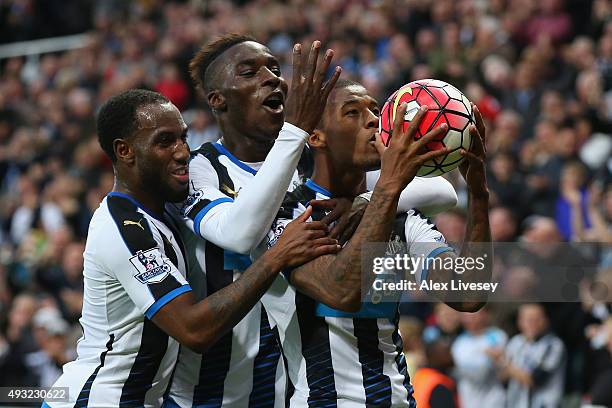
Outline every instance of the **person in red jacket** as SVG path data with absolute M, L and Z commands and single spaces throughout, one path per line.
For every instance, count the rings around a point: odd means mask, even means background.
M 428 363 L 426 367 L 420 368 L 415 374 L 413 381 L 415 399 L 419 408 L 459 408 L 455 382 L 447 373 L 453 365 L 453 360 L 450 351 L 450 345 L 448 341 L 444 339 L 438 339 L 426 345 L 425 350 Z

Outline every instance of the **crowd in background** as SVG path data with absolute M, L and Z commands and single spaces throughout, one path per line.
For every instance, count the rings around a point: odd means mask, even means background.
M 188 80 L 187 65 L 194 52 L 205 42 L 224 32 L 245 32 L 253 35 L 279 57 L 285 79 L 289 79 L 292 44 L 318 39 L 335 51 L 335 63 L 343 67 L 343 76 L 362 82 L 381 103 L 397 88 L 413 79 L 436 78 L 452 83 L 479 107 L 486 121 L 492 234 L 494 241 L 540 243 L 562 242 L 603 243 L 594 273 L 612 286 L 612 86 L 612 2 L 605 0 L 293 0 L 217 1 L 105 0 L 73 1 L 0 0 L 0 43 L 84 32 L 89 33 L 85 47 L 70 51 L 0 60 L 0 385 L 51 385 L 60 373 L 61 365 L 73 358 L 82 301 L 82 254 L 90 217 L 113 184 L 112 166 L 99 147 L 95 131 L 95 111 L 108 97 L 128 88 L 149 88 L 163 93 L 181 110 L 189 126 L 188 142 L 192 148 L 219 137 L 215 122 Z M 445 305 L 417 304 L 405 308 L 402 329 L 413 375 L 426 368 L 446 373 L 458 388 L 463 406 L 473 407 L 490 398 L 491 406 L 515 405 L 538 392 L 541 397 L 605 401 L 612 405 L 612 306 L 591 293 L 588 275 L 578 279 L 580 301 L 539 305 L 491 305 L 473 316 L 457 314 Z M 461 199 L 458 208 L 437 216 L 434 221 L 449 241 L 461 241 L 466 222 L 465 187 L 457 173 L 448 174 Z M 538 271 L 516 268 L 515 275 L 527 281 Z M 546 343 L 545 352 L 535 346 Z

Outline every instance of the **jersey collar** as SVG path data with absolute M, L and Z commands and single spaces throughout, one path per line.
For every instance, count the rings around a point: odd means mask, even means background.
M 150 216 L 162 222 L 165 222 L 161 219 L 156 215 L 145 207 L 139 202 L 131 196 L 127 194 L 119 192 L 114 192 L 114 191 L 107 194 L 107 197 L 121 197 L 127 199 Z
M 226 156 L 231 161 L 239 167 L 244 170 L 254 175 L 258 172 L 257 171 L 237 158 L 230 152 L 220 143 L 216 142 L 218 143 L 213 143 L 213 145 L 217 150 L 221 154 Z
M 325 196 L 328 198 L 332 198 L 332 194 L 327 190 L 316 183 L 310 179 L 309 179 L 305 182 L 305 186 L 312 190 Z

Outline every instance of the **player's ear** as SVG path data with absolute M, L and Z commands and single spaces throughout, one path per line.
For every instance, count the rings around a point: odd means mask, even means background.
M 217 90 L 212 90 L 206 95 L 208 103 L 211 109 L 215 112 L 221 112 L 226 110 L 226 101 L 224 96 Z
M 115 139 L 113 142 L 113 149 L 117 160 L 125 163 L 129 165 L 133 165 L 135 158 L 135 154 L 133 146 L 125 139 Z
M 327 145 L 326 136 L 325 132 L 322 131 L 318 129 L 315 129 L 310 135 L 308 138 L 308 143 L 311 148 L 325 148 Z

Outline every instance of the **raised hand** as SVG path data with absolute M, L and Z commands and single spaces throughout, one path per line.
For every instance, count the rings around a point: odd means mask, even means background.
M 265 255 L 278 258 L 285 267 L 299 266 L 311 260 L 323 255 L 337 253 L 340 249 L 337 240 L 332 238 L 328 237 L 328 228 L 325 223 L 318 221 L 307 222 L 312 213 L 312 208 L 310 205 L 305 212 L 287 225 L 277 242 Z
M 462 150 L 460 152 L 464 158 L 463 162 L 459 166 L 460 172 L 466 181 L 469 192 L 475 196 L 488 196 L 489 194 L 486 178 L 486 130 L 482 116 L 475 104 L 471 104 L 476 120 L 476 125 L 470 125 L 469 131 L 472 137 L 472 147 L 470 151 Z
M 438 139 L 448 131 L 448 125 L 444 124 L 432 130 L 419 139 L 415 140 L 417 129 L 427 111 L 427 106 L 422 106 L 411 122 L 408 128 L 404 132 L 404 119 L 407 107 L 407 103 L 402 103 L 396 113 L 393 131 L 393 135 L 387 148 L 378 150 L 381 154 L 381 175 L 377 184 L 382 183 L 402 190 L 413 180 L 421 166 L 429 160 L 443 156 L 449 152 L 447 148 L 428 152 L 425 145 L 430 142 Z
M 285 120 L 309 133 L 311 133 L 320 121 L 329 95 L 335 84 L 341 72 L 341 68 L 337 66 L 333 75 L 328 81 L 324 82 L 326 73 L 329 67 L 334 54 L 333 50 L 327 49 L 323 61 L 319 62 L 319 54 L 321 45 L 320 41 L 314 41 L 308 55 L 307 61 L 303 60 L 301 44 L 295 44 L 293 50 L 293 74 L 286 107 L 286 115 Z

